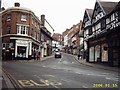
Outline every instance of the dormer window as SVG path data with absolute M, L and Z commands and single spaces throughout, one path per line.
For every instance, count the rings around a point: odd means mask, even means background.
M 27 21 L 27 16 L 25 15 L 21 15 L 21 21 Z

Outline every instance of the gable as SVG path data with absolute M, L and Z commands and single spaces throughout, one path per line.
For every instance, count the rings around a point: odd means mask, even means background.
M 83 22 L 84 28 L 90 25 L 91 25 L 91 18 L 86 8 L 84 15 Z
M 100 19 L 106 14 L 99 1 L 97 0 L 94 7 L 92 18 L 92 23 L 94 23 Z

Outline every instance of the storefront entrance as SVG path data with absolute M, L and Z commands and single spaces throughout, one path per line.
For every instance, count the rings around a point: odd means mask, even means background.
M 18 58 L 26 58 L 26 47 L 22 46 L 18 46 L 17 49 L 18 54 L 17 55 Z

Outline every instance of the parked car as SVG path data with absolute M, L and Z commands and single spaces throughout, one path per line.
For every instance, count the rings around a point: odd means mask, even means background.
M 57 49 L 55 51 L 55 58 L 61 58 L 62 54 L 61 56 L 61 51 Z

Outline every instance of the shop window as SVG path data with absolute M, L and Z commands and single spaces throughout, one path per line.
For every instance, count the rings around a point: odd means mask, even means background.
M 9 43 L 6 43 L 6 49 L 9 49 Z
M 18 57 L 26 57 L 26 47 L 20 46 L 17 47 Z

